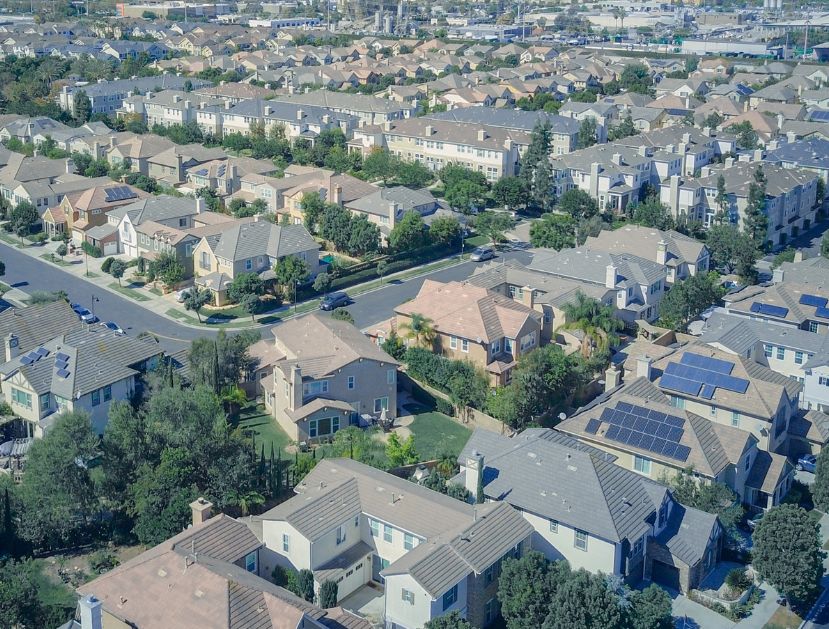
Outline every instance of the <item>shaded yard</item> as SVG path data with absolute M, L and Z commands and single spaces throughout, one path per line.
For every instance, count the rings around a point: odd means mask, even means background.
M 414 414 L 414 420 L 408 427 L 414 436 L 415 448 L 421 460 L 430 460 L 449 455 L 455 458 L 459 454 L 471 435 L 471 430 L 456 422 L 444 414 L 436 411 L 432 411 L 420 406 L 406 405 L 406 410 Z
M 254 438 L 257 445 L 257 455 L 264 443 L 266 456 L 270 455 L 271 443 L 275 450 L 284 450 L 292 442 L 286 433 L 277 425 L 275 420 L 267 413 L 262 405 L 251 404 L 241 410 L 239 420 L 235 423 L 243 432 L 248 433 Z

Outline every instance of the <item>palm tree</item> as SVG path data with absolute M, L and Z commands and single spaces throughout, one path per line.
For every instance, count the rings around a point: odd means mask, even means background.
M 259 493 L 255 491 L 250 491 L 243 494 L 237 493 L 234 497 L 236 503 L 240 510 L 242 517 L 249 515 L 251 508 L 254 507 L 260 506 L 265 503 L 265 498 Z
M 627 11 L 623 8 L 619 8 L 618 12 L 618 16 L 621 23 L 621 29 L 624 30 L 624 20 L 627 15 Z
M 407 339 L 414 340 L 416 345 L 431 348 L 434 342 L 436 333 L 432 320 L 419 313 L 412 313 L 409 321 L 400 325 L 401 331 L 405 331 L 403 336 Z
M 619 342 L 618 332 L 624 327 L 624 323 L 615 316 L 612 306 L 603 304 L 579 291 L 574 302 L 565 304 L 562 309 L 564 313 L 566 323 L 560 326 L 557 330 L 579 330 L 582 334 L 582 353 L 585 358 L 590 358 L 595 351 L 605 352 Z

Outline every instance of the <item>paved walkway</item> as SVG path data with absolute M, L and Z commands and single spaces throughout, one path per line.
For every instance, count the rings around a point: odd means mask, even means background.
M 737 623 L 735 626 L 740 629 L 763 629 L 766 625 L 779 606 L 777 602 L 779 594 L 774 588 L 764 582 L 759 587 L 762 593 L 762 598 L 753 609 L 751 615 Z
M 733 622 L 723 616 L 704 606 L 691 600 L 685 596 L 678 595 L 673 598 L 672 609 L 676 629 L 731 629 L 735 626 Z

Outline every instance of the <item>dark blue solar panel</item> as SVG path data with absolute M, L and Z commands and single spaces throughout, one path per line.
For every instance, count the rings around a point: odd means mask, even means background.
M 708 399 L 712 399 L 715 392 L 715 387 L 709 384 L 703 386 L 701 393 L 701 397 Z
M 642 432 L 633 431 L 628 442 L 631 446 L 635 447 L 639 447 L 642 440 L 644 436 Z
M 649 418 L 657 421 L 664 422 L 667 416 L 665 413 L 655 410 L 648 410 L 648 416 Z
M 701 383 L 693 381 L 670 374 L 665 373 L 660 380 L 660 385 L 664 388 L 696 396 L 699 392 L 701 385 Z
M 690 453 L 690 447 L 683 445 L 678 445 L 673 456 L 676 459 L 680 461 L 686 461 Z
M 678 444 L 671 442 L 669 442 L 662 448 L 661 455 L 673 458 L 675 452 Z
M 813 110 L 809 115 L 810 121 L 825 122 L 829 121 L 829 111 L 821 110 Z
M 600 418 L 601 421 L 610 422 L 611 417 L 614 412 L 612 409 L 606 408 L 602 411 Z
M 631 436 L 632 432 L 629 428 L 620 428 L 617 440 L 623 443 L 628 443 Z
M 47 356 L 49 354 L 49 350 L 48 350 L 43 347 L 39 347 L 36 351 L 36 353 L 43 357 Z
M 829 319 L 829 308 L 825 307 L 818 307 L 817 309 L 816 307 L 815 315 L 820 318 L 822 318 Z
M 661 438 L 655 438 L 652 445 L 651 445 L 650 451 L 661 453 L 662 449 L 666 445 L 667 441 Z
M 634 429 L 641 432 L 644 432 L 648 420 L 643 417 L 636 417 L 634 424 Z
M 21 363 L 25 365 L 31 364 L 33 361 L 30 357 L 29 355 L 25 355 L 20 358 Z
M 615 405 L 617 409 L 625 412 L 632 412 L 635 407 L 632 405 L 628 403 L 624 402 L 619 402 Z
M 639 447 L 643 449 L 650 450 L 654 439 L 651 435 L 643 434 Z
M 681 429 L 684 425 L 684 418 L 674 415 L 668 415 L 666 418 L 666 422 L 670 425 Z
M 608 429 L 605 435 L 608 439 L 618 440 L 618 437 L 620 428 L 615 425 L 611 425 Z
M 706 356 L 699 355 L 691 352 L 686 352 L 681 359 L 681 363 L 695 367 L 730 375 L 734 367 L 734 363 L 729 361 L 722 360 Z
M 805 305 L 816 307 L 825 307 L 829 301 L 827 298 L 809 294 L 805 294 L 800 297 L 799 303 Z
M 67 361 L 69 360 L 70 356 L 64 353 L 57 353 L 56 356 L 56 360 Z
M 670 426 L 664 423 L 660 423 L 656 431 L 655 436 L 667 439 L 671 428 Z
M 590 434 L 596 434 L 596 433 L 601 425 L 601 423 L 599 420 L 591 418 L 588 422 L 584 430 Z
M 775 317 L 784 318 L 788 313 L 788 308 L 757 302 L 753 302 L 750 308 L 751 312 L 762 314 Z
M 653 420 L 648 420 L 643 432 L 647 434 L 654 435 L 660 423 Z
M 684 432 L 682 428 L 674 427 L 670 427 L 668 434 L 667 439 L 672 442 L 679 442 Z
M 69 370 L 64 369 L 60 369 L 57 371 L 57 375 L 62 378 L 67 378 L 70 374 Z

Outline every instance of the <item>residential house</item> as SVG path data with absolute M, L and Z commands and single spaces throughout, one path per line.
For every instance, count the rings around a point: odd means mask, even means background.
M 659 264 L 667 267 L 666 283 L 671 284 L 694 275 L 698 272 L 705 273 L 709 270 L 710 258 L 707 247 L 700 241 L 673 230 L 664 231 L 641 226 L 629 225 L 617 230 L 603 230 L 596 237 L 589 236 L 583 246 L 598 251 L 605 251 L 609 253 L 626 253 L 648 258 Z
M 432 280 L 426 280 L 415 298 L 396 307 L 394 326 L 399 331 L 404 330 L 415 314 L 429 318 L 435 333 L 432 348 L 435 352 L 451 359 L 466 360 L 485 371 L 492 386 L 507 384 L 510 380 L 512 371 L 520 356 L 539 346 L 541 342 L 542 314 L 499 293 L 468 283 L 453 282 L 443 283 Z
M 25 143 L 34 143 L 35 136 L 45 136 L 60 132 L 68 132 L 71 128 L 64 124 L 47 117 L 23 117 L 15 116 L 13 120 L 7 121 L 0 129 L 0 141 L 5 142 L 13 138 Z
M 829 140 L 813 137 L 802 141 L 786 143 L 775 148 L 767 147 L 769 149 L 766 153 L 763 161 L 781 165 L 787 168 L 796 168 L 810 171 L 815 173 L 823 180 L 824 184 L 829 183 Z
M 604 102 L 588 103 L 584 103 L 576 102 L 571 100 L 565 103 L 559 110 L 559 115 L 579 121 L 580 123 L 587 119 L 592 119 L 596 122 L 597 128 L 597 142 L 601 143 L 607 141 L 607 132 L 610 127 L 618 121 L 619 115 L 619 111 L 616 105 Z
M 727 154 L 736 152 L 736 139 L 733 135 L 725 133 L 715 133 L 708 129 L 697 130 L 684 127 L 668 127 L 621 139 L 617 143 L 631 148 L 637 148 L 643 146 L 652 148 L 654 153 L 662 151 L 679 155 L 682 159 L 682 173 L 690 175 L 695 173 L 705 166 L 714 162 Z M 666 172 L 660 172 L 659 181 L 663 180 L 670 175 Z
M 603 303 L 614 307 L 617 316 L 630 326 L 640 318 L 651 323 L 659 317 L 659 306 L 665 292 L 668 273 L 667 266 L 629 253 L 612 253 L 594 250 L 586 247 L 557 251 L 543 249 L 534 250 L 528 268 L 533 271 L 545 273 L 607 290 Z
M 140 254 L 137 227 L 146 221 L 152 221 L 158 224 L 181 229 L 186 229 L 195 226 L 194 220 L 197 215 L 206 211 L 204 199 L 195 199 L 163 195 L 144 198 L 132 203 L 118 207 L 108 212 L 107 219 L 108 225 L 115 228 L 118 238 L 118 253 L 122 253 L 136 259 Z M 146 247 L 147 242 L 140 243 Z
M 350 459 L 324 459 L 294 489 L 298 495 L 257 517 L 262 526 L 262 538 L 268 553 L 263 563 L 312 570 L 316 586 L 327 580 L 337 581 L 340 598 L 369 587 L 373 596 L 380 591 L 386 626 L 413 629 L 423 627 L 429 620 L 457 610 L 475 628 L 489 627 L 500 615 L 496 592 L 503 559 L 520 556 L 528 549 L 532 528 L 515 509 L 504 503 L 490 503 L 474 506 Z
M 187 171 L 195 166 L 216 160 L 226 159 L 228 155 L 220 148 L 209 148 L 199 144 L 188 144 L 186 145 L 175 145 L 168 149 L 148 158 L 148 175 L 160 181 L 175 185 L 186 182 Z
M 383 124 L 388 121 L 400 120 L 412 116 L 415 112 L 415 107 L 409 104 L 370 96 L 334 92 L 323 89 L 300 94 L 293 94 L 279 97 L 273 102 L 281 102 L 304 106 L 314 106 L 327 109 L 333 112 L 357 117 L 365 125 Z
M 24 354 L 14 348 L 15 336 L 5 340 L 13 358 L 0 365 L 0 392 L 15 414 L 23 420 L 29 436 L 42 437 L 60 413 L 83 411 L 91 417 L 93 429 L 101 435 L 107 423 L 109 408 L 112 402 L 130 400 L 136 391 L 139 374 L 154 367 L 163 352 L 155 339 L 144 337 L 138 338 L 116 333 L 99 326 L 87 325 L 85 329 L 62 333 Z
M 265 552 L 263 545 L 244 523 L 222 514 L 211 516 L 212 503 L 200 498 L 190 505 L 193 515 L 192 524 L 182 532 L 79 587 L 79 620 L 72 620 L 61 629 L 99 629 L 103 627 L 139 626 L 149 629 L 165 627 L 206 626 L 229 629 L 252 625 L 311 629 L 370 629 L 368 622 L 340 608 L 323 610 L 271 582 L 269 573 L 260 566 L 260 555 Z
M 513 506 L 533 529 L 531 546 L 552 560 L 567 560 L 572 568 L 619 577 L 632 584 L 647 580 L 684 592 L 696 588 L 715 567 L 720 559 L 723 531 L 716 516 L 679 504 L 667 487 L 615 464 L 613 456 L 549 429 L 531 429 L 511 438 L 477 429 L 458 457 L 461 471 L 455 478 L 470 487 L 481 483 L 486 501 L 503 501 Z
M 150 170 L 149 160 L 154 157 L 167 151 L 175 146 L 172 141 L 164 137 L 152 134 L 140 135 L 129 133 L 115 134 L 110 139 L 109 145 L 106 149 L 106 158 L 112 167 L 126 166 L 133 172 L 149 176 Z
M 560 424 L 556 429 L 591 446 L 613 455 L 615 464 L 641 476 L 662 482 L 689 473 L 700 482 L 725 484 L 735 492 L 743 504 L 758 509 L 766 509 L 781 503 L 793 481 L 794 470 L 784 454 L 772 453 L 759 448 L 757 438 L 747 430 L 713 420 L 708 416 L 672 404 L 671 398 L 644 377 L 638 377 L 625 384 L 621 389 L 614 389 L 601 396 Z M 636 361 L 648 365 L 641 355 Z
M 288 256 L 295 256 L 304 262 L 311 277 L 317 276 L 319 266 L 319 245 L 302 225 L 281 226 L 262 219 L 244 223 L 234 223 L 220 233 L 203 237 L 193 250 L 196 284 L 210 290 L 213 294 L 216 305 L 224 305 L 227 301 L 227 286 L 241 273 L 256 273 L 273 280 L 273 268 L 282 259 Z
M 263 393 L 266 408 L 292 440 L 299 442 L 317 441 L 329 438 L 338 431 L 349 426 L 366 426 L 368 416 L 377 419 L 384 413 L 389 420 L 397 416 L 397 362 L 350 323 L 314 313 L 288 322 L 274 330 L 274 340 L 257 342 L 250 350 L 253 357 L 259 358 L 255 378 Z
M 343 205 L 354 214 L 360 216 L 366 216 L 369 222 L 376 224 L 380 230 L 382 237 L 386 240 L 396 225 L 408 211 L 415 211 L 427 221 L 442 207 L 429 190 L 425 189 L 416 190 L 400 186 L 393 186 L 379 189 L 365 196 L 347 202 Z

